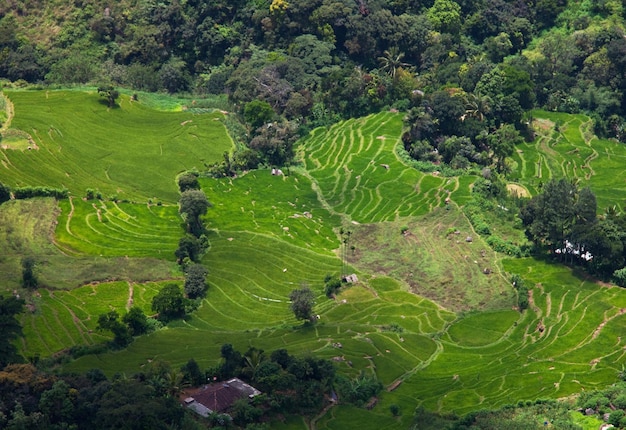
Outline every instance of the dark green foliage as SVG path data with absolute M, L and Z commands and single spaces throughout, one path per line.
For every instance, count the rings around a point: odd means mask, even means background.
M 158 313 L 158 318 L 163 321 L 167 322 L 173 319 L 184 317 L 187 303 L 179 286 L 175 284 L 166 284 L 152 300 L 152 310 Z
M 185 364 L 181 367 L 181 371 L 183 375 L 183 381 L 191 386 L 198 386 L 206 382 L 205 374 L 201 371 L 199 366 L 197 362 L 192 358 Z
M 334 297 L 334 296 L 339 290 L 341 286 L 341 279 L 339 279 L 339 277 L 327 275 L 325 281 L 325 286 L 324 288 L 326 296 L 330 298 Z
M 154 388 L 147 384 L 134 379 L 120 379 L 111 384 L 109 389 L 105 391 L 99 400 L 95 420 L 99 428 L 113 429 L 113 428 L 138 430 L 148 428 L 157 430 L 177 427 L 183 419 L 184 412 L 175 398 L 156 395 Z
M 293 146 L 298 137 L 296 133 L 296 129 L 295 125 L 287 121 L 275 122 L 264 125 L 257 129 L 255 137 L 250 142 L 250 148 L 259 152 L 262 158 L 268 165 L 277 166 L 282 166 L 288 163 L 294 157 Z
M 119 91 L 112 86 L 101 86 L 97 88 L 97 92 L 101 95 L 100 96 L 105 98 L 107 102 L 108 108 L 112 108 L 116 106 L 116 101 L 120 96 Z
M 69 194 L 68 189 L 59 189 L 48 187 L 40 187 L 42 186 L 32 187 L 29 186 L 27 187 L 14 188 L 13 192 L 15 199 L 25 199 L 37 197 L 53 197 L 57 199 L 67 199 Z
M 182 174 L 178 178 L 178 184 L 180 192 L 182 193 L 188 190 L 197 190 L 201 188 L 198 181 L 198 174 L 191 172 L 187 172 Z
M 251 128 L 255 129 L 266 123 L 270 122 L 274 116 L 275 113 L 271 106 L 268 102 L 259 100 L 254 100 L 247 103 L 244 108 L 243 114 L 246 121 L 251 127 Z
M 304 288 L 294 290 L 290 293 L 289 298 L 291 302 L 290 307 L 296 318 L 300 320 L 311 320 L 313 307 L 315 302 L 315 296 L 311 289 L 307 287 L 302 287 Z
M 200 237 L 203 233 L 204 229 L 201 218 L 202 215 L 206 214 L 207 210 L 211 205 L 206 196 L 202 190 L 190 189 L 182 193 L 179 203 L 179 211 L 185 220 L 187 224 L 188 231 L 196 237 Z
M 616 270 L 613 274 L 613 279 L 615 283 L 621 287 L 626 287 L 626 268 Z
M 209 245 L 206 236 L 202 235 L 198 238 L 190 234 L 187 234 L 180 239 L 178 247 L 175 252 L 175 255 L 179 264 L 184 264 L 187 259 L 193 262 L 197 262 L 203 253 L 207 250 Z
M 24 301 L 13 296 L 5 297 L 0 294 L 0 332 L 3 334 L 0 337 L 0 369 L 10 363 L 18 361 L 17 351 L 13 343 L 22 333 L 22 328 L 16 317 L 23 311 Z
M 359 406 L 364 406 L 370 399 L 378 394 L 383 387 L 382 383 L 378 381 L 374 375 L 366 375 L 363 373 L 356 378 L 352 379 L 345 377 L 339 377 L 337 381 L 337 388 L 339 396 L 342 402 L 350 403 Z
M 254 406 L 250 403 L 248 399 L 244 398 L 238 400 L 233 404 L 231 414 L 233 418 L 233 422 L 237 425 L 243 427 L 258 420 L 262 416 L 263 412 L 260 408 Z
M 134 305 L 122 318 L 122 322 L 127 325 L 131 336 L 137 336 L 146 333 L 148 330 L 149 325 L 148 324 L 147 318 L 142 309 Z
M 0 204 L 1 204 L 11 199 L 11 189 L 7 185 L 0 183 Z
M 39 286 L 39 282 L 35 270 L 36 262 L 34 258 L 29 256 L 22 259 L 21 263 L 22 269 L 22 276 L 21 283 L 24 288 L 31 289 L 35 289 Z
M 202 264 L 193 263 L 185 268 L 185 277 L 184 290 L 186 295 L 191 299 L 195 299 L 204 296 L 207 288 L 206 278 L 208 271 Z
M 119 315 L 116 311 L 112 311 L 106 314 L 101 314 L 98 319 L 98 330 L 107 330 L 112 332 L 114 336 L 113 344 L 117 347 L 125 347 L 132 342 L 132 334 L 128 327 L 120 320 Z
M 61 380 L 55 382 L 52 388 L 42 393 L 39 403 L 39 409 L 45 415 L 52 425 L 59 425 L 63 423 L 68 423 L 72 422 L 74 418 L 75 408 L 74 402 L 76 402 L 75 394 L 70 393 L 71 388 L 65 381 Z

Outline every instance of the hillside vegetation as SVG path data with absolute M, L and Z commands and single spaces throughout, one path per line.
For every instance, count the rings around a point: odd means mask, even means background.
M 122 427 L 136 425 L 124 418 L 131 409 L 136 422 L 151 428 L 358 429 L 597 428 L 602 417 L 617 427 L 626 428 L 626 374 L 626 289 L 626 247 L 624 160 L 626 156 L 626 6 L 620 1 L 539 0 L 528 2 L 485 0 L 481 2 L 368 0 L 123 0 L 112 3 L 99 0 L 7 0 L 0 6 L 0 250 L 0 367 L 14 362 L 0 371 L 0 428 Z M 238 376 L 265 391 L 259 399 L 233 406 L 231 418 L 215 413 L 204 422 L 178 406 L 185 387 Z

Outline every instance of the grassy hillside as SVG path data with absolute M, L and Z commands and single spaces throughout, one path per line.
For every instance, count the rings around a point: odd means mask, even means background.
M 520 144 L 513 156 L 514 163 L 510 177 L 522 183 L 534 194 L 539 191 L 540 184 L 548 182 L 552 178 L 568 177 L 580 183 L 580 187 L 589 185 L 596 195 L 599 210 L 603 211 L 607 207 L 616 205 L 618 209 L 623 210 L 626 196 L 626 184 L 620 180 L 626 172 L 626 146 L 615 141 L 599 139 L 593 134 L 591 119 L 584 115 L 573 115 L 564 113 L 541 111 L 533 111 L 533 123 L 536 136 L 535 142 Z
M 2 142 L 2 165 L 0 169 L 0 181 L 11 186 L 42 185 L 69 189 L 74 196 L 84 196 L 87 188 L 100 191 L 104 197 L 115 196 L 120 199 L 144 202 L 150 199 L 174 202 L 178 199 L 175 177 L 180 172 L 194 168 L 203 169 L 205 164 L 220 160 L 224 151 L 231 151 L 233 144 L 220 120 L 224 114 L 196 114 L 189 112 L 162 112 L 148 108 L 124 95 L 119 99 L 119 107 L 108 109 L 104 99 L 95 92 L 73 91 L 14 91 L 5 93 L 13 104 L 15 113 L 6 138 Z
M 474 177 L 448 178 L 420 173 L 402 164 L 393 152 L 401 134 L 401 115 L 382 113 L 316 131 L 300 145 L 303 165 L 276 177 L 267 170 L 254 171 L 235 179 L 201 179 L 201 185 L 213 205 L 205 218 L 211 247 L 201 262 L 209 269 L 209 290 L 199 309 L 185 320 L 137 340 L 123 351 L 85 356 L 64 366 L 64 370 L 83 371 L 97 367 L 108 373 L 134 373 L 151 361 L 163 359 L 178 367 L 192 357 L 204 368 L 217 364 L 222 343 L 231 343 L 241 351 L 253 346 L 270 351 L 281 347 L 300 355 L 309 353 L 334 360 L 339 372 L 352 376 L 371 371 L 387 387 L 373 411 L 346 406 L 334 407 L 316 423 L 317 428 L 407 428 L 418 404 L 435 411 L 460 413 L 538 398 L 559 398 L 612 383 L 625 358 L 621 334 L 626 328 L 626 295 L 622 289 L 599 285 L 562 267 L 531 259 L 503 260 L 474 231 L 459 206 L 469 201 Z M 176 206 L 87 201 L 75 197 L 57 206 L 47 199 L 2 204 L 0 214 L 10 227 L 0 240 L 13 247 L 11 256 L 0 261 L 19 277 L 19 256 L 31 253 L 47 258 L 39 267 L 41 277 L 51 284 L 66 268 L 65 285 L 77 287 L 90 271 L 107 274 L 117 282 L 92 283 L 66 291 L 42 290 L 29 301 L 29 312 L 22 317 L 26 336 L 20 347 L 25 356 L 48 356 L 61 348 L 101 342 L 107 335 L 94 330 L 98 314 L 114 309 L 123 313 L 133 302 L 148 311 L 151 298 L 163 283 L 145 281 L 177 277 L 171 270 L 136 272 L 132 267 L 169 268 L 144 262 L 168 260 L 182 232 Z M 306 284 L 316 292 L 315 313 L 321 316 L 316 326 L 302 327 L 289 310 L 288 292 Z M 345 271 L 356 273 L 360 282 L 343 288 L 335 301 L 324 296 L 323 277 Z M 515 292 L 508 282 L 510 272 L 523 275 L 532 292 L 530 309 L 521 314 L 513 308 Z M 515 157 L 518 166 L 531 164 L 552 146 L 538 143 L 525 145 Z M 515 168 L 516 180 L 535 193 L 533 171 Z M 565 167 L 581 154 L 580 150 L 553 151 Z M 305 422 L 291 419 L 275 428 L 303 428 Z M 552 140 L 562 143 L 565 135 L 576 145 L 576 135 L 551 132 Z M 600 164 L 591 180 L 607 179 Z M 395 403 L 404 414 L 394 418 L 388 409 Z M 569 173 L 550 167 L 554 176 Z M 591 163 L 603 163 L 603 151 Z M 348 230 L 349 242 L 341 245 Z

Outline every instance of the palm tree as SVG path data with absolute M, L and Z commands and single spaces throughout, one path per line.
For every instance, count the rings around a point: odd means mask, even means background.
M 181 371 L 175 369 L 171 369 L 164 375 L 163 382 L 167 392 L 170 396 L 175 397 L 182 392 L 183 388 L 188 384 L 183 383 L 184 376 Z
M 405 54 L 399 51 L 399 48 L 393 47 L 388 50 L 383 51 L 383 56 L 378 58 L 382 69 L 387 71 L 392 78 L 395 78 L 398 70 L 402 67 L 410 67 L 410 64 L 402 62 L 403 57 L 404 58 Z
M 259 368 L 260 364 L 264 362 L 266 358 L 264 351 L 256 348 L 250 348 L 244 356 L 245 365 L 242 370 L 245 373 L 253 380 L 255 379 L 257 369 Z
M 471 93 L 468 93 L 465 98 L 466 115 L 477 119 L 482 122 L 491 111 L 491 107 L 492 101 L 490 97 L 485 95 L 482 96 Z

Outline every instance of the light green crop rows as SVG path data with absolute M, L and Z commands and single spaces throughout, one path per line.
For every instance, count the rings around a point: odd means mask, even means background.
M 192 168 L 203 169 L 205 163 L 211 163 L 221 159 L 223 152 L 232 150 L 233 144 L 220 120 L 223 114 L 193 114 L 189 112 L 162 112 L 150 109 L 124 95 L 120 99 L 118 108 L 109 109 L 96 92 L 58 91 L 15 91 L 6 93 L 14 105 L 15 114 L 10 127 L 29 134 L 33 140 L 27 149 L 0 149 L 0 181 L 11 186 L 48 186 L 68 189 L 76 196 L 83 196 L 88 188 L 99 190 L 105 197 L 115 195 L 122 199 L 144 201 L 153 198 L 174 203 L 178 198 L 175 178 L 178 173 Z
M 624 340 L 626 295 L 622 289 L 607 288 L 578 278 L 565 269 L 533 260 L 506 260 L 503 267 L 478 236 L 470 244 L 463 239 L 473 233 L 458 208 L 444 209 L 446 196 L 458 205 L 468 201 L 473 177 L 447 178 L 419 173 L 403 165 L 393 152 L 401 133 L 401 114 L 383 113 L 317 130 L 299 146 L 304 164 L 282 177 L 261 169 L 235 179 L 202 179 L 202 186 L 213 206 L 205 217 L 211 248 L 202 261 L 209 270 L 209 290 L 199 309 L 186 319 L 136 341 L 124 351 L 83 357 L 67 365 L 65 370 L 82 371 L 98 366 L 110 375 L 116 372 L 134 373 L 153 360 L 167 360 L 176 368 L 192 357 L 204 368 L 218 363 L 221 344 L 230 343 L 243 352 L 252 345 L 270 351 L 282 347 L 295 354 L 333 358 L 339 372 L 355 377 L 362 371 L 375 373 L 388 389 L 372 411 L 343 406 L 335 407 L 317 422 L 317 429 L 368 428 L 408 428 L 414 408 L 420 404 L 432 410 L 461 413 L 539 397 L 558 398 L 611 383 L 625 359 Z M 63 203 L 56 238 L 62 248 L 92 255 L 160 256 L 168 259 L 182 230 L 175 206 L 125 205 L 75 199 Z M 47 354 L 58 348 L 100 340 L 92 330 L 98 313 L 127 306 L 129 283 L 112 283 L 43 295 L 32 317 L 28 316 L 25 352 Z M 520 181 L 535 192 L 531 166 L 541 158 L 545 175 L 559 176 L 581 171 L 558 161 L 561 147 L 568 157 L 580 156 L 595 169 L 590 179 L 593 186 L 611 182 L 603 172 L 617 156 L 622 149 L 598 150 L 593 140 L 591 150 L 574 152 L 576 133 L 585 133 L 584 118 L 566 117 L 570 131 L 554 137 L 570 143 L 526 145 L 515 155 Z M 305 328 L 293 318 L 287 298 L 290 290 L 306 285 L 315 290 L 317 324 Z M 503 271 L 521 274 L 532 289 L 532 308 L 521 314 L 511 308 L 513 292 Z M 344 266 L 358 274 L 361 283 L 342 290 L 335 301 L 323 296 L 323 279 L 326 274 L 338 274 Z M 498 303 L 494 310 L 455 313 L 409 291 L 420 291 L 420 282 L 428 282 L 424 293 L 450 297 L 449 304 L 467 301 L 472 309 L 483 308 L 484 302 Z M 339 228 L 354 225 L 354 234 L 346 263 L 341 260 Z M 135 283 L 133 288 L 147 288 L 140 302 L 147 306 L 157 287 Z M 275 428 L 303 428 L 303 422 L 291 419 Z M 404 413 L 400 418 L 392 417 L 388 406 L 396 403 Z M 429 258 L 427 250 L 434 248 L 441 258 Z M 486 265 L 495 271 L 488 277 L 481 272 Z M 461 231 L 458 236 L 445 233 L 452 227 Z M 405 224 L 410 230 L 406 237 L 399 232 Z M 93 292 L 100 300 L 91 302 Z

